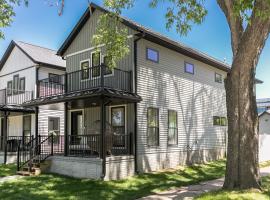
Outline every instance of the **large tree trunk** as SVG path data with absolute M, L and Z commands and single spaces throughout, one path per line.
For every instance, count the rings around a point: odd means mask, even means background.
M 258 157 L 258 120 L 256 108 L 256 100 L 253 88 L 255 81 L 253 66 L 247 67 L 240 67 L 249 65 L 251 65 L 244 60 L 236 59 L 233 65 L 234 70 L 228 76 L 225 82 L 227 103 L 228 127 L 228 148 L 227 161 L 226 176 L 224 188 L 229 189 L 238 188 L 242 189 L 251 188 L 260 188 L 259 184 Z

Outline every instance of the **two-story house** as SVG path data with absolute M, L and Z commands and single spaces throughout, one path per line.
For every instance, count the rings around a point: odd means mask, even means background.
M 45 92 L 42 87 L 37 87 L 38 80 L 47 80 L 47 87 L 49 87 L 51 92 L 56 89 L 50 85 L 49 85 L 51 81 L 57 83 L 57 76 L 65 73 L 65 62 L 61 57 L 57 56 L 55 51 L 45 48 L 23 42 L 11 41 L 11 42 L 3 56 L 0 63 L 0 130 L 0 163 L 5 163 L 16 162 L 16 152 L 20 142 L 27 143 L 37 136 L 36 133 L 48 136 L 49 132 L 53 130 L 57 134 L 64 134 L 64 115 L 63 106 L 55 107 L 28 107 L 22 106 L 22 103 L 37 98 Z M 35 113 L 39 113 L 39 118 L 36 118 L 37 114 Z M 38 126 L 35 122 L 39 121 Z
M 230 69 L 228 65 L 196 50 L 169 39 L 128 19 L 122 18 L 122 26 L 128 28 L 130 52 L 125 58 L 120 61 L 115 69 L 111 70 L 106 66 L 106 52 L 104 46 L 98 52 L 90 41 L 95 32 L 99 16 L 104 12 L 109 12 L 94 4 L 91 4 L 72 31 L 57 53 L 66 61 L 66 74 L 57 77 L 58 82 L 39 80 L 37 84 L 44 92 L 36 98 L 25 102 L 23 106 L 42 107 L 57 107 L 64 102 L 64 136 L 53 138 L 60 147 L 52 145 L 51 149 L 46 148 L 53 137 L 44 138 L 44 140 L 38 142 L 38 150 L 31 158 L 40 160 L 51 159 L 50 171 L 71 176 L 87 178 L 117 179 L 132 175 L 138 172 L 154 171 L 166 168 L 172 168 L 181 164 L 197 163 L 225 157 L 227 127 L 225 91 L 223 81 Z M 60 89 L 50 92 L 50 87 L 55 87 L 59 82 L 64 86 Z M 24 160 L 19 167 L 20 169 L 28 160 Z M 62 152 L 64 156 L 59 154 L 59 147 Z

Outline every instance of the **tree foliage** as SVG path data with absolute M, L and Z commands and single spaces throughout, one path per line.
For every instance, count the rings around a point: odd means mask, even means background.
M 0 0 L 0 39 L 3 38 L 4 38 L 4 34 L 2 30 L 4 28 L 10 26 L 13 20 L 14 15 L 15 17 L 14 6 L 20 6 L 23 2 L 27 7 L 28 3 L 28 0 Z

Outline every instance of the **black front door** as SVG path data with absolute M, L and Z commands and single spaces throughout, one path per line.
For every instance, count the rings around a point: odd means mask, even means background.
M 78 137 L 82 135 L 83 125 L 83 116 L 82 111 L 74 111 L 76 112 L 71 112 L 71 139 L 70 137 L 71 141 L 71 144 L 80 144 L 80 137 Z

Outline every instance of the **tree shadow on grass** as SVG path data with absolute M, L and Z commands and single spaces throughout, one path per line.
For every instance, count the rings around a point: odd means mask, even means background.
M 158 191 L 166 190 L 172 188 L 184 186 L 220 177 L 224 174 L 225 165 L 225 161 L 218 161 L 218 162 L 197 166 L 187 167 L 183 169 L 171 170 L 160 172 L 143 174 L 129 178 L 129 179 L 114 181 L 99 181 L 83 179 L 78 179 L 62 176 L 50 174 L 47 174 L 36 177 L 27 177 L 25 178 L 3 183 L 0 187 L 0 199 L 24 199 L 39 200 L 48 199 L 59 200 L 66 199 L 70 200 L 89 199 L 134 199 L 152 194 Z

